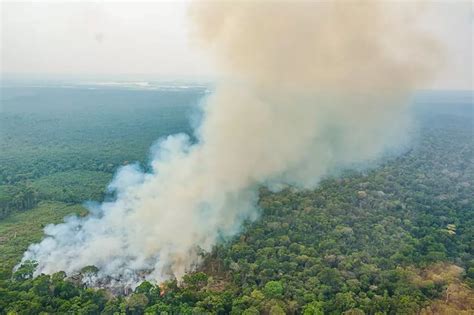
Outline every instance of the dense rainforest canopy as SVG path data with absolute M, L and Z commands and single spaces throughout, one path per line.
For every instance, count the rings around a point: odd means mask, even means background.
M 301 191 L 290 188 L 274 193 L 262 186 L 258 206 L 262 215 L 257 221 L 246 223 L 241 234 L 216 246 L 211 253 L 202 253 L 203 265 L 182 279 L 182 283 L 172 280 L 159 285 L 145 281 L 131 292 L 116 295 L 104 289 L 87 288 L 80 280 L 97 272 L 94 266 L 85 267 L 79 276 L 67 277 L 63 272 L 31 278 L 36 263 L 30 261 L 14 272 L 12 270 L 29 244 L 41 239 L 43 227 L 70 214 L 84 215 L 88 211 L 80 204 L 114 197 L 106 191 L 107 184 L 121 165 L 139 161 L 146 166 L 148 148 L 158 137 L 177 132 L 190 132 L 189 118 L 197 118 L 196 105 L 206 92 L 200 88 L 177 91 L 149 91 L 102 89 L 24 88 L 3 88 L 0 118 L 0 314 L 70 313 L 79 314 L 300 314 L 471 314 L 474 306 L 474 173 L 473 114 L 469 98 L 450 95 L 436 96 L 438 104 L 426 101 L 416 107 L 418 129 L 414 134 L 412 148 L 396 156 L 388 156 L 365 170 L 344 170 L 322 181 L 318 189 Z

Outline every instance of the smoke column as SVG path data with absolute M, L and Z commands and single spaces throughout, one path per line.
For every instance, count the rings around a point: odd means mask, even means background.
M 172 276 L 179 277 L 199 264 L 199 250 L 209 251 L 219 240 L 228 238 L 238 233 L 243 220 L 257 218 L 257 187 L 266 185 L 276 190 L 288 184 L 302 189 L 315 187 L 320 179 L 335 170 L 375 159 L 388 150 L 395 149 L 405 142 L 409 121 L 407 102 L 410 92 L 430 77 L 439 57 L 439 50 L 435 41 L 416 27 L 416 21 L 424 8 L 399 2 L 381 3 L 373 1 L 271 2 L 209 2 L 193 4 L 189 14 L 195 23 L 195 36 L 215 54 L 223 78 L 203 107 L 204 117 L 196 132 L 198 143 L 193 143 L 183 134 L 174 135 L 162 140 L 151 162 L 152 172 L 144 173 L 135 166 L 127 166 L 121 169 L 110 186 L 117 194 L 116 201 L 103 203 L 85 218 L 69 217 L 62 224 L 46 226 L 46 238 L 40 243 L 31 245 L 22 260 L 34 259 L 39 262 L 36 274 L 64 271 L 71 275 L 89 264 L 99 267 L 98 279 L 115 279 L 122 285 L 134 285 L 143 277 L 159 282 Z

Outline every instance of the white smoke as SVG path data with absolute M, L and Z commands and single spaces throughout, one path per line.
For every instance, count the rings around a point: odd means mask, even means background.
M 396 148 L 405 141 L 409 123 L 406 105 L 411 91 L 430 76 L 438 57 L 438 47 L 430 37 L 417 31 L 401 3 L 380 5 L 377 1 L 266 2 L 223 2 L 201 3 L 192 7 L 191 15 L 197 25 L 196 34 L 215 51 L 225 79 L 220 83 L 203 108 L 203 121 L 196 131 L 198 142 L 193 145 L 187 136 L 181 134 L 168 137 L 162 141 L 152 161 L 152 172 L 144 173 L 136 166 L 127 166 L 121 169 L 110 186 L 118 195 L 114 202 L 105 202 L 86 218 L 68 217 L 63 224 L 46 226 L 46 238 L 40 243 L 31 245 L 22 259 L 39 261 L 37 273 L 51 273 L 62 270 L 71 275 L 89 264 L 99 267 L 98 279 L 112 278 L 124 285 L 137 283 L 142 276 L 159 282 L 173 275 L 178 278 L 199 263 L 199 250 L 209 251 L 216 242 L 237 234 L 243 220 L 257 218 L 256 202 L 258 185 L 267 185 L 276 189 L 288 184 L 304 188 L 314 187 L 322 177 L 334 170 L 377 158 L 388 149 Z

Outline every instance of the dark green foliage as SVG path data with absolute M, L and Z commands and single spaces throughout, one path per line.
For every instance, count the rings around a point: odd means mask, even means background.
M 71 171 L 55 173 L 55 174 L 45 176 L 31 182 L 31 186 L 37 191 L 38 198 L 42 200 L 49 200 L 60 201 L 70 203 L 80 203 L 89 200 L 102 200 L 106 192 L 106 188 L 112 177 L 112 175 L 108 173 L 92 171 L 82 171 L 75 170 Z
M 127 296 L 114 296 L 106 291 L 86 288 L 60 273 L 31 278 L 35 262 L 28 262 L 12 274 L 12 269 L 30 243 L 40 240 L 45 224 L 60 221 L 66 214 L 86 212 L 84 208 L 72 204 L 91 199 L 100 200 L 105 196 L 105 186 L 116 168 L 129 162 L 146 160 L 148 146 L 160 135 L 178 131 L 190 131 L 184 114 L 203 92 L 194 91 L 177 96 L 178 92 L 121 92 L 116 97 L 103 92 L 74 91 L 73 108 L 85 102 L 84 108 L 61 110 L 58 101 L 42 92 L 32 98 L 21 91 L 9 98 L 9 110 L 0 115 L 0 125 L 4 128 L 0 146 L 0 216 L 5 217 L 0 222 L 0 314 L 70 313 L 75 314 L 285 314 L 413 314 L 442 295 L 447 282 L 415 281 L 416 271 L 441 261 L 457 264 L 466 270 L 461 281 L 474 287 L 474 184 L 474 146 L 472 140 L 472 112 L 463 110 L 461 115 L 448 115 L 439 111 L 421 115 L 420 134 L 412 150 L 397 157 L 388 159 L 366 171 L 341 172 L 338 176 L 325 179 L 317 189 L 305 191 L 287 189 L 275 194 L 264 188 L 260 190 L 261 217 L 255 222 L 246 223 L 241 235 L 218 245 L 210 253 L 203 256 L 204 262 L 200 269 L 184 276 L 181 282 L 171 280 L 159 286 L 146 280 Z M 51 102 L 51 111 L 24 113 L 20 104 L 26 99 L 30 102 Z M 93 111 L 93 102 L 84 100 L 89 96 L 105 106 Z M 93 265 L 82 269 L 82 274 L 92 274 L 98 271 Z M 58 98 L 65 92 L 57 90 L 53 94 Z M 160 109 L 149 105 L 157 99 Z M 126 107 L 132 98 L 135 102 L 132 107 Z
M 264 287 L 264 293 L 266 297 L 270 299 L 275 298 L 281 298 L 283 294 L 283 287 L 280 281 L 270 281 L 266 283 Z
M 183 277 L 183 282 L 184 286 L 195 289 L 200 289 L 204 287 L 207 283 L 208 279 L 208 277 L 205 273 L 201 272 L 197 272 L 199 273 L 188 274 Z
M 15 185 L 0 185 L 0 219 L 5 217 L 15 210 L 19 210 L 21 211 L 28 210 L 36 206 L 39 199 L 38 196 L 38 192 L 35 188 L 30 185 L 26 185 L 23 183 Z
M 19 281 L 32 278 L 35 269 L 38 264 L 36 262 L 32 261 L 25 261 L 15 272 L 13 275 L 13 278 L 18 281 Z
M 163 90 L 139 91 L 135 90 L 101 89 L 94 90 L 77 88 L 72 89 L 53 87 L 46 88 L 24 87 L 2 87 L 0 92 L 2 107 L 0 115 L 0 184 L 10 184 L 59 172 L 71 170 L 86 170 L 112 173 L 126 161 L 139 161 L 146 162 L 150 145 L 160 137 L 179 132 L 190 132 L 189 115 L 194 111 L 193 107 L 204 94 L 204 89 L 188 89 L 180 92 Z

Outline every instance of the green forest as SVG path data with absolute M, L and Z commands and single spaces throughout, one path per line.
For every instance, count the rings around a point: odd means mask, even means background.
M 178 132 L 190 133 L 199 116 L 198 105 L 207 92 L 202 87 L 182 90 L 72 89 L 53 87 L 2 87 L 0 124 L 0 314 L 315 314 L 474 314 L 474 140 L 472 101 L 470 93 L 434 93 L 417 101 L 414 107 L 416 127 L 410 148 L 397 155 L 384 158 L 369 168 L 358 170 L 344 170 L 325 178 L 315 190 L 298 190 L 290 188 L 275 193 L 261 186 L 258 205 L 260 216 L 255 222 L 246 222 L 240 234 L 215 246 L 211 252 L 202 254 L 202 265 L 180 281 L 172 280 L 160 284 L 145 282 L 124 295 L 85 286 L 80 279 L 97 272 L 96 266 L 89 266 L 72 278 L 63 272 L 32 277 L 36 262 L 27 262 L 13 272 L 29 244 L 42 239 L 44 226 L 62 221 L 66 215 L 87 215 L 85 203 L 114 197 L 106 188 L 119 166 L 139 162 L 146 170 L 150 147 L 161 137 Z

